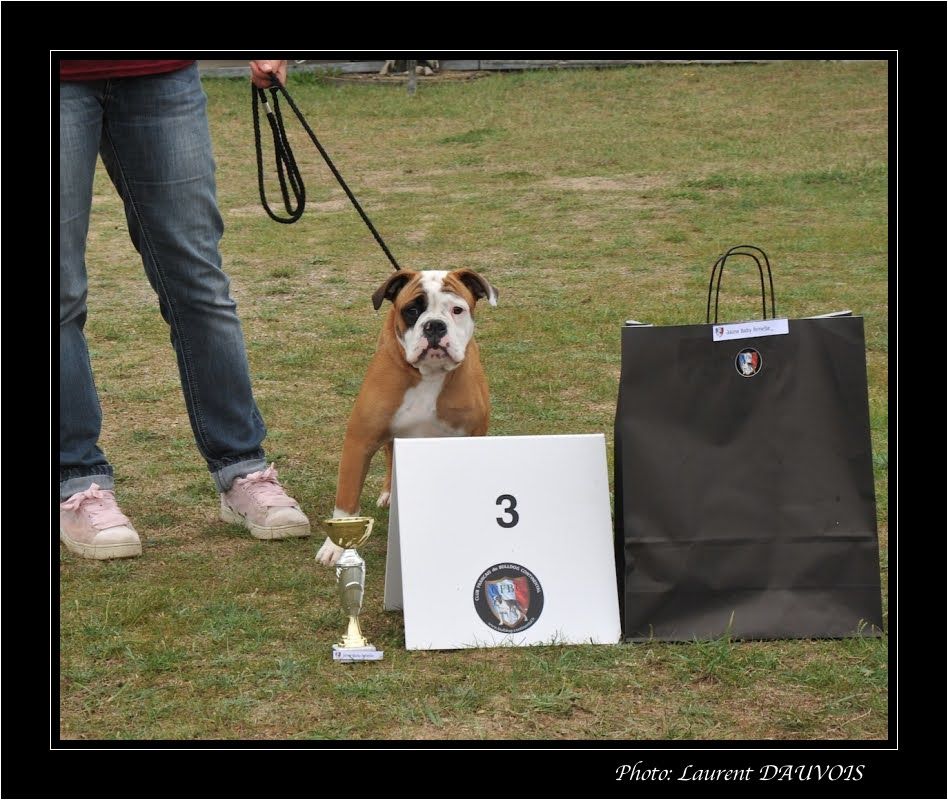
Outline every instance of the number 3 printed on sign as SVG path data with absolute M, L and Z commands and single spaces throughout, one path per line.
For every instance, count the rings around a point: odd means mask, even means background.
M 505 515 L 509 517 L 509 520 L 502 517 L 496 518 L 498 524 L 504 528 L 511 528 L 517 525 L 519 521 L 519 514 L 516 510 L 517 502 L 515 497 L 509 494 L 504 494 L 496 499 L 496 505 L 508 504 L 503 510 Z

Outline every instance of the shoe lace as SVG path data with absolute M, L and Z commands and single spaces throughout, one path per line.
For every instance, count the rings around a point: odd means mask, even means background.
M 103 490 L 97 483 L 92 483 L 88 489 L 73 495 L 60 505 L 63 509 L 87 514 L 95 527 L 104 529 L 106 528 L 130 524 L 128 519 L 119 509 L 112 490 Z
M 296 505 L 296 501 L 289 497 L 278 481 L 275 464 L 271 463 L 269 467 L 264 470 L 251 473 L 242 478 L 238 478 L 235 482 L 245 489 L 255 501 L 264 506 L 271 507 L 283 506 L 287 507 Z

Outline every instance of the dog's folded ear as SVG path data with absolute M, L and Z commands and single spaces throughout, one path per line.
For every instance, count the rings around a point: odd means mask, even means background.
M 401 270 L 394 273 L 372 294 L 373 308 L 378 311 L 385 299 L 392 301 L 404 287 L 417 273 L 413 271 Z
M 486 299 L 491 306 L 497 306 L 498 293 L 497 289 L 478 273 L 473 270 L 467 269 L 454 270 L 454 275 L 471 291 L 475 298 L 480 299 Z

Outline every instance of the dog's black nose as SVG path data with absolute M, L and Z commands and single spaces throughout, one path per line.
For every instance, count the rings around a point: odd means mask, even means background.
M 428 320 L 423 326 L 423 332 L 427 339 L 440 340 L 447 332 L 447 328 L 446 323 L 440 320 Z

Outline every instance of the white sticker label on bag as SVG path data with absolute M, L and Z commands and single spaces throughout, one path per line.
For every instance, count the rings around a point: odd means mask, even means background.
M 788 319 L 784 318 L 736 323 L 732 323 L 712 326 L 712 337 L 715 342 L 719 341 L 788 334 Z

